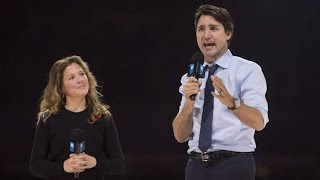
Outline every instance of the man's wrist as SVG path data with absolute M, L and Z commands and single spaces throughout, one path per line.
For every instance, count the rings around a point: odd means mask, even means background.
M 231 107 L 227 106 L 228 109 L 230 110 L 234 110 L 240 107 L 240 100 L 236 98 L 233 98 L 233 105 Z

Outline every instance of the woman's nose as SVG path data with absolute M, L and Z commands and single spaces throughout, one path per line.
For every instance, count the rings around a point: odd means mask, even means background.
M 83 81 L 83 77 L 79 76 L 78 75 L 77 82 L 78 83 L 79 83 Z

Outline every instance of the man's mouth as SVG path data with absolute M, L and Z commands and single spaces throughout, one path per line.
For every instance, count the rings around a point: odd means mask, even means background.
M 204 43 L 203 45 L 205 49 L 209 50 L 215 46 L 215 43 L 211 42 L 207 43 Z
M 205 48 L 213 47 L 215 44 L 216 43 L 205 43 L 203 44 Z

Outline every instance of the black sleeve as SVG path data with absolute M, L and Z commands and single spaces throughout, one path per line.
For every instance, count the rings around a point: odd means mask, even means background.
M 118 135 L 117 129 L 112 117 L 112 115 L 110 118 L 106 120 L 104 131 L 104 148 L 105 158 L 98 158 L 97 161 L 97 165 L 95 168 L 103 174 L 106 175 L 120 174 L 123 170 L 124 168 L 125 162 L 123 154 L 119 140 Z
M 38 124 L 36 128 L 35 136 L 30 159 L 30 170 L 32 174 L 36 176 L 45 178 L 46 177 L 50 177 L 65 173 L 63 167 L 63 161 L 52 161 L 48 160 L 48 156 L 50 152 L 50 137 L 49 132 L 48 125 L 41 120 Z

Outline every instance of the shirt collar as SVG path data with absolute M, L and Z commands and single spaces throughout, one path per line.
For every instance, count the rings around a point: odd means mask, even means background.
M 233 56 L 230 50 L 228 49 L 222 56 L 215 61 L 215 63 L 211 64 L 210 64 L 205 61 L 204 60 L 203 66 L 205 67 L 207 64 L 210 68 L 213 64 L 216 64 L 225 69 L 228 67 L 231 61 Z

